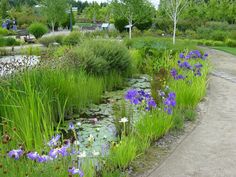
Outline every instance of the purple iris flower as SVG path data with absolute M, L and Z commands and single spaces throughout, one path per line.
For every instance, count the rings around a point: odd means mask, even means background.
M 204 60 L 209 56 L 206 52 L 203 56 L 202 56 L 203 61 Z
M 179 59 L 180 57 L 181 59 L 185 58 L 185 55 L 182 53 L 180 53 L 179 55 Z
M 23 154 L 23 150 L 21 149 L 16 149 L 18 150 L 13 150 L 8 153 L 8 156 L 15 159 L 16 160 L 18 160 Z
M 197 69 L 195 73 L 195 76 L 202 76 L 200 69 Z
M 40 155 L 36 152 L 31 152 L 27 154 L 27 157 L 32 160 L 37 160 L 38 159 Z
M 68 147 L 66 146 L 61 147 L 59 150 L 58 148 L 58 153 L 62 155 L 63 157 L 68 155 L 68 150 L 67 152 Z
M 52 158 L 46 155 L 41 155 L 43 156 L 39 156 L 37 159 L 38 162 L 41 163 L 48 162 L 46 161 L 52 160 Z
M 172 108 L 168 107 L 167 107 L 163 109 L 165 110 L 164 111 L 168 113 L 170 116 L 173 112 Z
M 57 158 L 59 153 L 59 149 L 58 148 L 56 149 L 52 149 L 50 150 L 48 155 L 50 155 L 48 156 L 54 159 L 56 159 Z
M 186 78 L 182 75 L 178 75 L 176 78 L 176 80 L 179 80 L 184 79 Z
M 74 167 L 73 167 L 67 171 L 73 175 L 78 174 L 79 174 L 80 177 L 83 177 L 84 175 L 84 174 L 81 170 L 77 169 Z
M 59 139 L 60 139 L 61 135 L 57 134 L 54 138 L 53 136 L 52 138 L 48 143 L 48 144 L 50 147 L 55 146 L 56 146 Z
M 168 113 L 168 114 L 172 114 L 173 110 L 173 107 L 177 106 L 176 105 L 176 99 L 175 101 L 176 97 L 176 94 L 174 92 L 170 92 L 168 95 L 168 97 L 164 100 L 164 104 L 165 106 L 164 111 Z
M 151 107 L 156 108 L 157 106 L 156 102 L 152 99 L 148 100 L 148 107 Z
M 127 100 L 130 100 L 137 96 L 138 95 L 138 91 L 134 89 L 130 89 L 132 90 L 128 90 L 125 96 L 126 101 Z
M 179 67 L 182 68 L 190 69 L 191 71 L 192 67 L 187 61 L 183 61 L 185 62 L 179 63 Z
M 171 75 L 175 78 L 176 77 L 178 73 L 176 69 L 174 67 L 171 71 Z
M 204 66 L 200 63 L 198 63 L 194 65 L 196 69 L 197 67 L 198 69 L 203 67 Z

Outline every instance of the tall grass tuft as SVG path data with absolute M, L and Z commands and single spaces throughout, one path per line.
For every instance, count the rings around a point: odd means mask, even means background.
M 9 128 L 11 129 L 15 127 L 17 130 L 16 143 L 24 143 L 28 150 L 34 148 L 39 149 L 41 145 L 45 143 L 53 134 L 57 132 L 61 123 L 63 123 L 65 115 L 71 114 L 84 108 L 92 103 L 98 103 L 101 99 L 101 97 L 105 90 L 120 86 L 122 83 L 122 77 L 114 72 L 102 77 L 91 76 L 82 71 L 76 71 L 42 68 L 28 70 L 9 78 L 5 79 L 0 82 L 0 117 L 9 123 Z

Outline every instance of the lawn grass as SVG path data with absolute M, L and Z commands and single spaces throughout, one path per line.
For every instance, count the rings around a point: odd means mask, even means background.
M 231 54 L 236 55 L 236 48 L 234 47 L 213 47 L 214 49 L 223 51 Z

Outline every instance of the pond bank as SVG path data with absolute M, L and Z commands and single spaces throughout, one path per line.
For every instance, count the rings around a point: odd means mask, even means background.
M 235 89 L 235 83 L 223 77 L 225 72 L 229 76 L 236 78 L 236 57 L 227 53 L 211 49 L 207 51 L 212 58 L 212 62 L 214 65 L 214 75 L 210 77 L 210 83 L 208 91 L 208 100 L 205 106 L 206 112 L 201 111 L 201 119 L 198 125 L 177 147 L 165 160 L 150 173 L 145 176 L 152 177 L 176 177 L 213 176 L 224 176 L 226 177 L 235 176 L 236 172 L 235 168 L 236 164 L 235 148 L 236 144 L 236 139 L 234 138 L 236 131 L 235 116 L 236 112 L 235 107 L 236 94 Z M 215 75 L 216 72 L 219 75 Z

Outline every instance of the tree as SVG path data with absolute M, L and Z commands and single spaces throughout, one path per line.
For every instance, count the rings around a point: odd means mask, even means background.
M 7 17 L 7 12 L 9 4 L 8 0 L 1 0 L 0 5 L 0 17 L 1 15 L 3 19 Z
M 175 44 L 176 34 L 176 28 L 179 18 L 180 15 L 183 10 L 186 6 L 188 2 L 188 0 L 163 0 L 160 5 L 162 6 L 160 7 L 165 9 L 165 11 L 170 18 L 173 22 L 173 44 Z
M 51 28 L 52 28 L 52 32 L 54 32 L 55 24 L 58 23 L 62 23 L 66 17 L 66 10 L 70 9 L 68 7 L 68 5 L 67 0 L 43 0 L 42 2 L 43 6 L 42 7 L 43 13 L 47 19 L 50 24 Z
M 150 17 L 151 19 L 153 14 L 154 8 L 149 1 L 145 0 L 113 0 L 114 12 L 116 20 L 117 19 L 127 19 L 128 23 L 129 33 L 129 37 L 131 40 L 132 36 L 132 28 L 135 24 L 136 23 L 143 23 L 150 19 Z
M 83 10 L 83 12 L 84 16 L 90 19 L 92 19 L 93 23 L 95 24 L 97 20 L 97 16 L 98 18 L 100 8 L 101 8 L 97 2 L 94 2 L 91 4 Z

